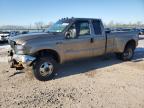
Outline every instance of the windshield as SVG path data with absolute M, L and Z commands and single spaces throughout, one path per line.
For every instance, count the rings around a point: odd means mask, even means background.
M 60 33 L 58 32 L 63 32 L 63 30 L 70 24 L 67 22 L 59 21 L 57 22 L 51 26 L 45 31 L 48 32 L 55 32 Z

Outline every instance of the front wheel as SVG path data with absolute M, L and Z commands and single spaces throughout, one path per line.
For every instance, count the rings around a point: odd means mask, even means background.
M 127 61 L 132 59 L 134 54 L 134 50 L 135 48 L 134 47 L 129 45 L 129 46 L 126 47 L 123 53 L 116 53 L 117 58 L 124 61 Z
M 33 65 L 33 71 L 34 75 L 36 78 L 37 79 L 41 81 L 46 81 L 52 79 L 56 70 L 56 66 L 57 64 L 55 60 L 51 57 L 43 57 L 37 60 L 36 61 Z

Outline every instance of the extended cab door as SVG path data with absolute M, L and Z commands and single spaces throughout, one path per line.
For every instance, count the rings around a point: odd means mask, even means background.
M 64 40 L 63 44 L 64 56 L 65 60 L 71 60 L 78 59 L 82 58 L 91 57 L 93 52 L 92 49 L 92 45 L 90 41 L 92 37 L 91 32 L 90 24 L 89 20 L 85 20 L 83 21 L 78 21 L 74 22 L 70 28 L 69 29 L 67 33 L 66 39 Z
M 92 20 L 93 30 L 93 56 L 96 56 L 103 55 L 105 52 L 106 39 L 105 34 L 103 28 L 104 28 L 102 24 L 101 20 Z

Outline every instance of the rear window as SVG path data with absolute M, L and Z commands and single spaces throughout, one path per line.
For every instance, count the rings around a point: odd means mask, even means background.
M 97 35 L 101 35 L 102 33 L 101 26 L 101 22 L 98 20 L 93 20 L 92 22 L 94 29 L 95 34 Z

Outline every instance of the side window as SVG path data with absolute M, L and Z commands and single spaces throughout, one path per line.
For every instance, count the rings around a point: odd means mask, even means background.
M 97 35 L 101 35 L 102 33 L 101 26 L 101 22 L 98 20 L 93 20 L 92 22 L 94 29 L 95 34 Z
M 90 35 L 90 31 L 89 22 L 87 21 L 83 21 L 85 22 L 80 22 L 78 23 L 79 29 L 78 35 L 80 36 L 89 35 Z
M 72 39 L 76 38 L 76 25 L 74 23 L 69 29 L 67 33 L 67 37 L 71 39 Z
M 89 21 L 77 21 L 73 24 L 72 25 L 66 33 L 66 37 L 69 39 L 73 39 L 79 36 L 90 35 L 90 32 Z

